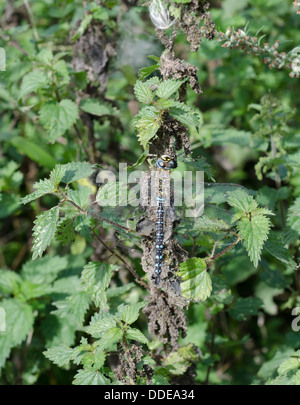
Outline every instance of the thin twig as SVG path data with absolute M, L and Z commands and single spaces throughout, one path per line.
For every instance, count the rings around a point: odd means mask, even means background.
M 96 233 L 94 229 L 92 229 L 93 234 L 96 239 L 109 251 L 117 257 L 126 267 L 132 274 L 141 285 L 149 290 L 150 289 L 148 285 L 141 280 L 141 279 L 135 271 L 119 254 L 115 252 L 115 250 L 110 248 L 100 236 Z M 65 196 L 64 195 L 64 199 L 62 202 L 66 201 L 70 203 L 83 213 L 87 214 L 86 213 L 86 211 L 82 209 L 82 208 L 72 201 L 70 200 Z M 107 220 L 103 218 L 103 220 L 108 222 L 114 225 L 120 226 L 122 228 L 126 230 L 127 228 L 120 225 L 114 223 L 114 222 Z
M 32 27 L 33 33 L 34 36 L 36 41 L 40 41 L 40 38 L 34 21 L 34 17 L 28 0 L 24 0 L 24 4 L 26 8 L 30 21 Z
M 210 355 L 212 358 L 214 351 L 215 333 L 216 325 L 217 313 L 213 317 L 212 333 L 211 338 L 210 351 Z M 211 365 L 209 365 L 207 369 L 206 379 L 205 380 L 204 384 L 207 385 L 209 384 L 209 376 L 211 369 Z
M 209 261 L 212 261 L 216 259 L 227 252 L 232 248 L 240 241 L 240 237 L 238 236 L 236 240 L 225 249 L 219 253 L 214 256 L 209 258 Z
M 122 262 L 126 267 L 132 274 L 141 285 L 147 289 L 150 290 L 149 286 L 141 280 L 141 279 L 132 267 L 117 253 L 106 244 L 102 238 L 98 236 L 94 229 L 92 229 L 93 234 L 96 239 L 108 250 L 113 254 L 120 260 L 122 261 Z

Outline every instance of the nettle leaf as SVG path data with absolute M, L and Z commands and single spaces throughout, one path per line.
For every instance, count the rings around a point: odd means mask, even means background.
M 68 192 L 68 199 L 69 199 L 84 210 L 85 209 L 86 209 L 89 204 L 89 198 L 92 193 L 93 193 L 92 189 L 88 186 L 83 186 L 78 189 L 79 190 L 74 190 L 70 189 Z
M 185 81 L 186 80 L 181 81 L 179 80 L 175 80 L 169 79 L 160 83 L 156 91 L 156 95 L 161 98 L 166 99 L 167 99 L 178 90 Z
M 6 329 L 4 333 L 0 333 L 0 369 L 2 368 L 6 360 L 9 355 L 12 348 L 22 343 L 25 339 L 32 328 L 34 321 L 34 317 L 32 307 L 26 303 L 21 302 L 17 299 L 8 298 L 1 301 L 1 307 L 5 312 L 6 325 Z
M 250 212 L 257 208 L 259 206 L 258 205 L 251 195 L 247 194 L 247 192 L 242 189 L 238 189 L 229 193 L 228 203 L 233 207 L 239 212 Z
M 64 277 L 60 278 L 54 282 L 52 288 L 52 292 L 67 294 L 71 294 L 75 292 L 80 292 L 82 289 L 82 285 L 79 277 L 77 276 L 67 276 L 69 277 Z
M 79 233 L 81 236 L 85 238 L 87 242 L 91 243 L 93 241 L 92 232 L 91 230 L 92 226 L 91 218 L 85 215 L 79 215 L 74 218 L 74 222 L 75 231 Z
M 21 296 L 24 297 L 26 301 L 30 300 L 31 299 L 41 297 L 50 294 L 52 291 L 52 287 L 51 285 L 43 284 L 37 284 L 24 280 L 26 281 L 23 281 L 20 287 L 20 291 L 17 296 Z
M 202 301 L 206 300 L 210 296 L 212 289 L 212 284 L 210 276 L 207 271 L 207 267 L 205 262 L 199 258 L 191 258 L 180 264 L 180 269 L 176 274 L 182 278 L 181 287 L 181 291 L 183 296 L 189 299 L 197 301 L 201 300 Z
M 275 257 L 282 262 L 290 266 L 295 269 L 297 265 L 293 259 L 293 255 L 292 254 L 285 246 L 280 233 L 278 232 L 270 232 L 270 234 L 264 246 L 267 251 L 273 256 Z
M 189 107 L 183 103 L 177 101 L 173 101 L 173 105 L 169 110 L 169 114 L 171 115 L 180 122 L 185 125 L 189 125 L 193 126 L 198 127 L 202 126 L 203 122 L 203 118 L 201 112 L 196 110 Z
M 35 260 L 30 260 L 23 264 L 21 272 L 22 279 L 30 282 L 34 284 L 49 284 L 53 282 L 61 271 L 67 268 L 68 264 L 67 257 L 53 256 L 46 255 L 46 256 L 39 258 Z
M 102 351 L 107 350 L 111 350 L 115 344 L 121 340 L 123 336 L 123 332 L 120 328 L 116 327 L 111 327 L 113 328 L 108 329 L 104 335 L 101 338 L 98 343 L 98 349 Z
M 89 176 L 94 172 L 93 166 L 87 162 L 83 161 L 85 162 L 71 162 L 65 165 L 64 166 L 64 173 L 63 177 L 61 181 L 68 184 L 70 183 Z
M 50 180 L 53 184 L 54 186 L 58 186 L 59 184 L 62 180 L 64 176 L 65 172 L 65 165 L 57 164 L 51 172 L 50 175 Z
M 135 95 L 139 102 L 146 104 L 151 104 L 151 103 L 153 100 L 153 94 L 149 87 L 144 83 L 139 80 L 137 80 L 134 86 L 134 91 Z
M 160 65 L 159 64 L 155 64 L 153 65 L 139 69 L 138 75 L 140 80 L 142 81 L 155 71 L 158 69 L 159 69 Z
M 134 328 L 128 328 L 125 334 L 126 338 L 133 340 L 135 340 L 145 344 L 148 344 L 149 342 L 145 335 L 139 330 Z
M 45 88 L 48 84 L 48 80 L 47 76 L 44 72 L 40 70 L 36 70 L 29 73 L 25 75 L 23 79 L 21 84 L 19 98 L 22 98 L 29 93 L 37 91 L 38 89 Z
M 64 246 L 69 244 L 73 242 L 75 238 L 75 231 L 74 227 L 73 220 L 72 218 L 64 218 L 58 225 L 56 230 L 55 239 L 59 242 Z
M 32 249 L 33 253 L 33 260 L 42 255 L 45 250 L 50 244 L 55 235 L 56 230 L 59 217 L 59 207 L 56 206 L 49 210 L 39 214 L 34 222 L 33 233 L 33 245 Z
M 104 116 L 111 115 L 115 114 L 114 108 L 110 105 L 107 103 L 100 102 L 98 99 L 88 98 L 86 98 L 81 100 L 80 105 L 79 105 L 81 110 L 87 113 L 97 116 Z
M 106 263 L 96 262 L 89 262 L 84 268 L 82 272 L 81 278 L 83 283 L 84 289 L 90 297 L 97 307 L 104 308 L 108 307 L 106 304 L 107 300 L 105 291 L 108 287 L 110 283 L 113 268 L 114 267 Z
M 73 355 L 74 349 L 64 345 L 65 346 L 60 346 L 47 349 L 48 350 L 43 352 L 44 356 L 60 367 L 62 367 L 68 365 L 71 360 Z
M 233 300 L 233 296 L 227 282 L 226 281 L 224 277 L 224 276 L 219 275 L 216 275 L 212 276 L 212 293 L 210 299 L 217 302 L 224 304 L 230 304 Z
M 192 344 L 188 344 L 188 345 L 180 347 L 178 351 L 174 351 L 170 352 L 163 362 L 164 367 L 167 368 L 170 373 L 174 375 L 181 375 L 186 372 L 187 368 L 194 362 L 196 362 L 199 358 L 198 354 L 196 353 L 194 348 Z
M 300 197 L 298 197 L 290 207 L 289 206 L 287 217 L 287 225 L 294 231 L 298 233 L 299 236 L 300 234 Z
M 98 338 L 102 337 L 103 333 L 116 326 L 116 321 L 114 316 L 107 312 L 102 311 L 101 313 L 96 313 L 92 318 L 89 325 L 86 329 L 87 333 L 89 333 L 92 337 L 97 338 Z
M 138 138 L 140 143 L 145 149 L 148 147 L 148 143 L 154 138 L 157 132 L 160 127 L 161 119 L 154 107 L 145 107 L 134 117 L 133 124 L 134 128 L 138 130 Z
M 54 302 L 53 305 L 57 306 L 57 310 L 51 312 L 61 318 L 66 318 L 70 319 L 73 323 L 79 327 L 81 327 L 83 323 L 85 315 L 90 305 L 90 301 L 88 295 L 83 291 L 77 292 L 69 296 L 63 300 Z
M 249 256 L 256 268 L 261 257 L 261 253 L 264 243 L 268 238 L 269 231 L 271 226 L 271 220 L 265 215 L 274 215 L 271 211 L 263 208 L 259 208 L 257 203 L 251 195 L 248 195 L 243 189 L 238 189 L 229 193 L 228 203 L 238 211 L 233 217 L 232 222 L 238 221 L 237 226 L 241 239 L 245 241 L 245 245 Z
M 147 304 L 144 302 L 128 305 L 123 304 L 119 305 L 117 314 L 116 315 L 117 318 L 129 325 L 133 323 L 138 319 L 140 311 L 140 309 L 144 307 Z
M 52 181 L 48 179 L 43 179 L 45 180 L 41 180 L 38 182 L 34 183 L 33 188 L 37 190 L 21 199 L 21 203 L 26 204 L 46 194 L 48 194 L 54 192 L 56 187 L 55 186 Z
M 241 237 L 245 242 L 247 252 L 250 259 L 253 263 L 256 268 L 261 256 L 261 252 L 265 241 L 267 240 L 271 224 L 269 219 L 263 215 L 257 215 L 250 218 L 243 218 L 237 223 L 237 228 Z
M 110 380 L 97 370 L 89 370 L 83 369 L 78 371 L 72 383 L 74 385 L 108 385 L 110 384 Z
M 22 283 L 22 279 L 19 274 L 14 271 L 10 270 L 8 270 L 0 269 L 0 294 L 7 293 L 9 294 L 16 293 L 19 288 L 20 284 Z
M 250 297 L 246 298 L 238 298 L 237 300 L 229 311 L 230 315 L 234 318 L 238 320 L 246 320 L 248 316 L 257 315 L 259 311 L 259 310 L 263 304 L 263 302 L 260 298 L 256 297 Z
M 59 83 L 59 85 L 65 85 L 70 83 L 70 75 L 68 69 L 67 63 L 63 60 L 59 60 L 53 65 L 53 69 L 58 77 Z
M 41 124 L 48 130 L 48 138 L 50 142 L 55 142 L 58 137 L 63 135 L 67 130 L 71 128 L 79 117 L 79 111 L 77 106 L 72 100 L 65 99 L 59 102 L 53 101 L 49 101 L 43 105 L 39 112 Z

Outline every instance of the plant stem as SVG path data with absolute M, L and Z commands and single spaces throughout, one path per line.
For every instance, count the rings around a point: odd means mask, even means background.
M 148 285 L 141 280 L 141 279 L 135 271 L 119 254 L 115 252 L 115 250 L 110 248 L 100 236 L 96 233 L 94 229 L 92 229 L 93 234 L 96 239 L 109 251 L 114 255 L 121 261 L 137 280 L 141 285 L 149 290 L 150 289 Z M 86 213 L 82 208 L 72 201 L 70 200 L 65 196 L 63 201 L 66 201 L 70 203 L 83 213 L 87 214 Z M 120 225 L 114 223 L 114 222 L 107 220 L 103 218 L 103 220 L 108 222 L 114 225 L 117 225 L 126 230 L 127 230 L 127 228 Z
M 212 332 L 210 347 L 210 355 L 212 358 L 214 350 L 215 335 L 216 323 L 217 315 L 216 313 L 213 317 Z M 209 376 L 211 369 L 211 365 L 209 365 L 207 371 L 206 378 L 204 384 L 207 385 L 209 384 Z

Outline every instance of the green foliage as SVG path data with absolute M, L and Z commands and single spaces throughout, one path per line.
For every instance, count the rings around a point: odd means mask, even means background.
M 78 108 L 74 102 L 68 99 L 64 99 L 59 102 L 52 101 L 45 104 L 41 109 L 39 118 L 42 125 L 47 129 L 48 133 L 48 138 L 50 142 L 54 142 L 57 138 L 65 133 L 69 129 L 74 125 L 79 115 Z
M 134 87 L 135 94 L 139 102 L 145 105 L 134 118 L 133 123 L 133 127 L 138 131 L 137 135 L 140 143 L 146 151 L 149 145 L 156 137 L 162 122 L 163 117 L 167 114 L 174 118 L 183 124 L 188 126 L 192 126 L 198 129 L 202 124 L 202 116 L 200 112 L 182 102 L 178 101 L 178 91 L 185 83 L 185 81 L 171 79 L 163 81 L 159 80 L 156 76 L 144 82 L 137 80 Z
M 189 259 L 180 265 L 180 270 L 178 274 L 182 279 L 181 287 L 182 291 L 182 295 L 189 299 L 196 300 L 200 300 L 204 301 L 209 297 L 211 293 L 212 287 L 211 279 L 207 271 L 206 264 L 202 259 L 198 258 Z
M 271 224 L 270 219 L 265 216 L 273 213 L 265 208 L 259 208 L 253 197 L 248 195 L 240 190 L 238 190 L 231 193 L 229 197 L 229 204 L 234 207 L 237 211 L 233 218 L 233 221 L 238 221 L 237 226 L 241 239 L 245 241 L 246 249 L 251 260 L 256 268 L 260 259 L 263 246 L 268 236 Z
M 6 53 L 6 69 L 0 72 L 0 385 L 117 385 L 238 384 L 300 385 L 298 315 L 300 286 L 299 277 L 300 196 L 299 153 L 300 142 L 298 105 L 299 93 L 299 73 L 292 71 L 293 50 L 300 42 L 300 19 L 290 1 L 275 0 L 271 2 L 225 1 L 204 6 L 188 0 L 166 1 L 171 18 L 178 21 L 166 30 L 155 30 L 145 15 L 147 4 L 114 0 L 98 2 L 38 0 L 32 2 L 2 2 L 0 46 Z M 182 218 L 178 207 L 174 229 L 166 228 L 162 284 L 156 288 L 152 281 L 153 229 L 139 209 L 120 211 L 115 207 L 98 207 L 97 198 L 109 195 L 115 185 L 109 181 L 96 196 L 96 169 L 117 169 L 120 163 L 128 163 L 130 175 L 137 168 L 148 169 L 149 153 L 170 153 L 171 147 L 177 155 L 179 171 L 203 171 L 210 184 L 204 186 L 205 202 L 203 213 L 194 220 Z M 193 157 L 183 157 L 180 149 L 193 150 Z M 123 191 L 118 183 L 113 196 L 119 197 Z

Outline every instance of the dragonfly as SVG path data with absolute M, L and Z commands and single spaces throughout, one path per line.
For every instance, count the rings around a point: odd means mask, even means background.
M 208 233 L 214 240 L 218 247 L 231 244 L 234 233 L 231 229 L 235 226 L 232 221 L 233 215 L 227 203 L 230 193 L 238 189 L 247 190 L 238 184 L 230 183 L 208 183 L 203 181 L 203 173 L 197 181 L 190 180 L 192 176 L 186 176 L 186 170 L 184 176 L 173 176 L 174 171 L 177 167 L 177 158 L 167 155 L 161 155 L 155 161 L 156 170 L 138 173 L 138 181 L 129 183 L 109 181 L 104 184 L 96 181 L 96 185 L 99 186 L 95 202 L 88 208 L 88 214 L 101 223 L 102 227 L 110 231 L 114 228 L 114 235 L 115 247 L 124 251 L 124 244 L 129 239 L 138 247 L 142 247 L 142 240 L 152 241 L 153 261 L 152 278 L 156 286 L 160 285 L 162 269 L 166 254 L 165 249 L 170 239 L 174 238 L 183 246 L 192 250 L 192 255 L 195 256 L 197 247 L 197 239 L 202 235 Z M 131 257 L 134 248 L 129 246 Z M 191 175 L 197 175 L 194 170 Z

